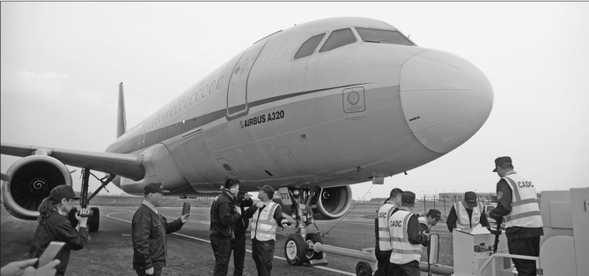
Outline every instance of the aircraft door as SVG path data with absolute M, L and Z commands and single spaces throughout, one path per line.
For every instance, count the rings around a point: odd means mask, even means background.
M 269 39 L 266 39 L 251 46 L 241 57 L 235 66 L 229 80 L 227 95 L 227 114 L 228 120 L 242 116 L 248 113 L 249 109 L 247 102 L 247 85 L 250 72 L 257 58 Z

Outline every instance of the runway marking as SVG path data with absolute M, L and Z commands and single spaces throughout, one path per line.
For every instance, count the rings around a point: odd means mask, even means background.
M 311 268 L 314 268 L 321 269 L 345 275 L 355 276 L 357 274 L 343 271 L 331 268 L 320 266 L 315 266 Z M 195 240 L 207 243 L 211 243 L 210 242 L 209 240 L 202 239 L 195 237 L 179 233 L 173 233 L 171 234 L 175 235 Z M 132 222 L 127 220 L 114 217 L 111 216 L 112 214 L 127 213 L 129 212 L 115 212 L 113 213 L 106 214 L 106 217 L 116 220 L 129 223 L 133 223 Z M 286 259 L 282 257 L 276 256 L 274 256 L 274 258 L 286 261 Z M 246 248 L 246 252 L 252 253 L 252 251 Z

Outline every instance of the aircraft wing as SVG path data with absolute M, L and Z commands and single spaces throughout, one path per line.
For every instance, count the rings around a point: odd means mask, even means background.
M 44 150 L 50 156 L 59 160 L 67 165 L 83 168 L 87 168 L 128 178 L 135 180 L 139 180 L 144 177 L 145 171 L 143 164 L 143 156 L 139 156 L 126 154 L 112 153 L 89 152 L 54 148 L 8 144 L 1 144 L 0 151 L 1 154 L 24 157 L 35 154 L 37 150 Z

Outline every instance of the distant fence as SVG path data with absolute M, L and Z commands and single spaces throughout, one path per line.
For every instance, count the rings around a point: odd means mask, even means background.
M 97 195 L 91 200 L 90 205 L 93 206 L 138 206 L 142 203 L 144 198 L 141 196 L 126 196 L 122 195 L 118 196 L 114 195 Z M 163 197 L 161 201 L 161 207 L 181 207 L 184 202 L 189 202 L 192 206 L 196 207 L 209 206 L 215 198 L 214 197 L 198 198 L 188 198 L 184 199 L 177 197 Z

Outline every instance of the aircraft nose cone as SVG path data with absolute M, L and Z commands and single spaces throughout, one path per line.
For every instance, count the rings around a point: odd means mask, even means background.
M 476 67 L 465 59 L 449 53 L 432 50 L 427 50 L 409 59 L 402 67 L 400 81 L 400 95 L 404 114 L 411 129 L 418 140 L 425 146 L 435 152 L 444 154 L 456 148 L 465 142 L 477 132 L 487 119 L 491 111 L 493 103 L 493 90 L 491 84 L 485 75 Z

